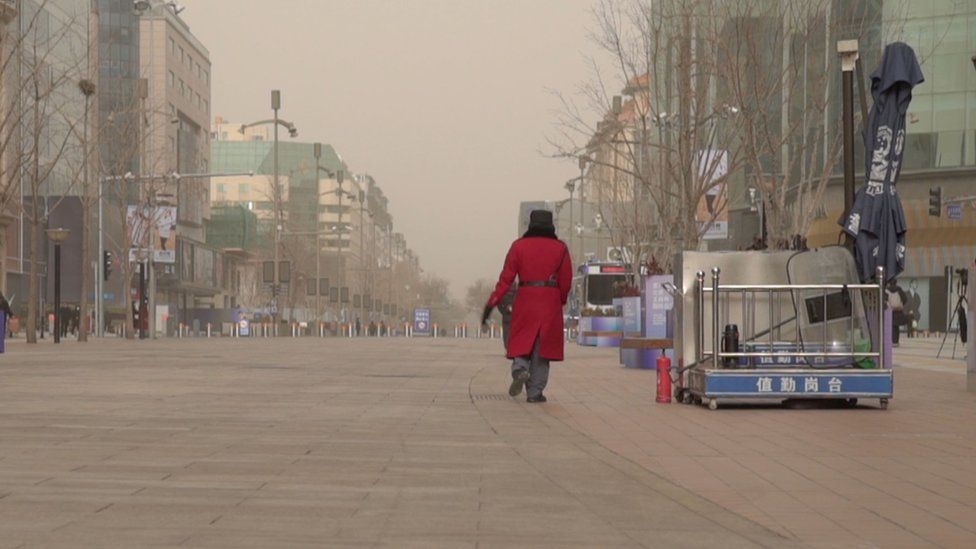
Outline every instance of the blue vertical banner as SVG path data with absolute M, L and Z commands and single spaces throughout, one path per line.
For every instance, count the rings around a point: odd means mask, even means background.
M 430 320 L 430 309 L 424 308 L 418 308 L 414 310 L 413 331 L 414 335 L 430 335 L 432 331 Z
M 645 308 L 644 337 L 653 338 L 667 338 L 673 336 L 669 324 L 672 310 L 674 306 L 674 299 L 664 288 L 664 284 L 673 283 L 673 275 L 653 275 L 645 277 Z

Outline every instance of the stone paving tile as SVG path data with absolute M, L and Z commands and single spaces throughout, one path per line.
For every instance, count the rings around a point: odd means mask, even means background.
M 959 368 L 950 362 L 925 366 L 924 353 L 906 343 L 897 354 L 923 366 L 899 369 L 891 410 L 789 410 L 776 407 L 738 407 L 712 412 L 698 407 L 655 405 L 653 372 L 619 369 L 612 351 L 570 347 L 568 362 L 554 366 L 548 404 L 534 407 L 505 396 L 507 368 L 495 341 L 283 340 L 197 340 L 24 346 L 15 342 L 0 359 L 0 545 L 60 547 L 172 545 L 207 547 L 642 547 L 786 547 L 964 547 L 976 545 L 976 397 L 961 390 Z
M 936 353 L 931 341 L 908 342 L 896 352 L 896 364 L 905 364 L 896 371 L 896 394 L 888 412 L 869 408 L 792 410 L 776 406 L 739 406 L 713 412 L 697 407 L 654 404 L 654 372 L 627 370 L 612 366 L 616 358 L 610 350 L 590 349 L 579 352 L 551 376 L 551 393 L 560 397 L 561 406 L 550 413 L 574 429 L 583 431 L 607 448 L 741 515 L 809 544 L 830 543 L 875 546 L 976 546 L 976 527 L 971 515 L 976 506 L 972 483 L 976 469 L 976 395 L 966 393 L 960 363 L 927 358 Z M 612 403 L 600 402 L 607 395 L 614 395 Z
M 297 340 L 273 341 L 192 340 L 147 342 L 108 341 L 59 347 L 11 345 L 0 366 L 0 546 L 125 547 L 156 545 L 202 547 L 603 547 L 696 546 L 706 541 L 728 547 L 781 547 L 794 541 L 710 502 L 617 455 L 545 410 L 508 399 L 498 382 L 507 370 L 498 360 L 496 342 Z M 675 444 L 674 456 L 698 443 L 692 437 Z M 641 425 L 633 422 L 621 442 L 641 433 Z M 610 404 L 602 409 L 610 415 L 618 409 Z

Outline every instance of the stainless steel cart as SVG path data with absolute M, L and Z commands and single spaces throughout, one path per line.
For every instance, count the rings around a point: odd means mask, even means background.
M 701 403 L 714 410 L 725 400 L 836 399 L 848 404 L 856 404 L 859 398 L 878 398 L 881 409 L 886 409 L 893 394 L 893 371 L 886 366 L 885 345 L 886 338 L 885 317 L 884 268 L 878 267 L 877 283 L 865 284 L 721 284 L 721 269 L 713 267 L 710 284 L 706 284 L 704 271 L 697 271 L 695 360 L 683 375 L 678 401 Z M 723 349 L 721 327 L 734 321 L 742 322 L 744 349 Z M 781 318 L 783 310 L 794 312 L 792 318 Z M 789 296 L 793 308 L 783 305 L 784 296 Z M 756 327 L 757 317 L 769 325 Z

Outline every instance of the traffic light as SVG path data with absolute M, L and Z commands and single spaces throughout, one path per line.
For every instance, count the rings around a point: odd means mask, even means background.
M 113 253 L 110 251 L 104 251 L 103 256 L 103 280 L 108 281 L 112 271 L 113 259 Z
M 928 212 L 930 216 L 941 217 L 943 201 L 943 191 L 941 187 L 934 187 L 929 189 L 929 208 Z

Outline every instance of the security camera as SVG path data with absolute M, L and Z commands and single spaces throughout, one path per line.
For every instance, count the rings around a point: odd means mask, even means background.
M 133 8 L 137 13 L 141 13 L 146 11 L 150 9 L 152 4 L 147 0 L 134 0 L 133 4 Z

